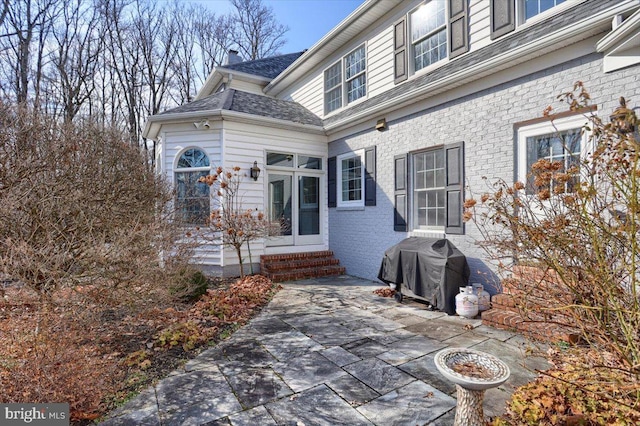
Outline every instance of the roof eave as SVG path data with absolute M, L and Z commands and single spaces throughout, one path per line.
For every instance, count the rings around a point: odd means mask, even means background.
M 146 122 L 142 134 L 143 138 L 153 140 L 157 140 L 160 129 L 163 124 L 176 123 L 180 123 L 191 120 L 195 120 L 205 118 L 210 118 L 210 119 L 221 116 L 221 110 L 217 109 L 215 110 L 206 110 L 189 112 L 175 113 L 167 113 L 154 115 L 149 117 Z
M 223 119 L 232 119 L 235 121 L 252 124 L 268 125 L 272 127 L 298 131 L 303 130 L 308 133 L 325 135 L 324 127 L 315 125 L 300 123 L 279 119 L 234 111 L 216 109 L 214 110 L 205 110 L 194 112 L 173 113 L 156 115 L 149 117 L 145 124 L 143 132 L 143 137 L 150 140 L 157 140 L 162 125 L 174 123 L 182 123 L 203 118 L 214 119 L 218 118 Z
M 639 5 L 640 0 L 627 0 L 607 11 L 550 34 L 546 38 L 536 40 L 483 62 L 475 66 L 463 69 L 444 78 L 405 93 L 395 98 L 377 104 L 373 107 L 369 108 L 330 124 L 325 124 L 325 129 L 328 135 L 341 131 L 369 119 L 371 115 L 396 110 L 447 90 L 472 82 L 486 75 L 533 58 L 555 49 L 559 42 L 568 41 L 572 38 L 579 38 L 582 33 L 600 28 L 614 16 Z
M 345 34 L 345 29 L 355 26 L 362 32 L 369 28 L 369 24 L 360 19 L 366 14 L 372 10 L 373 6 L 377 6 L 375 10 L 381 15 L 398 6 L 399 2 L 378 0 L 367 0 L 341 22 L 304 53 L 265 87 L 264 92 L 273 96 L 277 96 L 287 85 L 287 80 L 293 79 L 295 80 L 312 69 L 320 63 L 328 56 L 334 53 L 335 47 L 330 46 L 335 43 L 341 45 L 352 40 L 351 36 Z
M 195 97 L 194 100 L 198 100 L 210 95 L 214 92 L 221 82 L 229 81 L 232 79 L 237 79 L 246 82 L 263 86 L 264 86 L 273 80 L 270 78 L 247 73 L 223 67 L 216 67 L 209 76 L 200 90 Z
M 637 36 L 640 29 L 640 9 L 631 15 L 616 28 L 596 43 L 596 50 L 599 52 L 605 52 L 614 49 L 623 41 Z

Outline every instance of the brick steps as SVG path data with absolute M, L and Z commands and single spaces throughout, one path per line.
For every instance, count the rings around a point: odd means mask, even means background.
M 555 298 L 570 300 L 569 295 L 558 295 L 560 286 L 557 284 L 556 277 L 537 268 L 523 266 L 514 268 L 513 277 L 503 280 L 504 293 L 494 295 L 491 299 L 491 309 L 480 313 L 483 324 L 500 329 L 516 331 L 534 339 L 550 342 L 556 342 L 563 341 L 577 344 L 580 340 L 578 330 L 558 324 L 563 318 L 544 311 L 549 295 L 552 291 Z M 518 285 L 524 280 L 531 285 Z
M 260 262 L 261 274 L 275 281 L 287 281 L 291 280 L 341 275 L 345 273 L 345 268 L 339 265 L 339 260 L 335 259 L 332 251 L 314 251 L 316 252 L 293 253 L 269 255 L 261 255 Z

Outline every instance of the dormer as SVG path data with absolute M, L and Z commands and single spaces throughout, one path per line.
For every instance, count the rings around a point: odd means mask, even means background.
M 194 100 L 198 100 L 210 95 L 216 93 L 229 89 L 234 89 L 256 94 L 264 95 L 263 90 L 269 83 L 304 53 L 304 51 L 295 53 L 282 55 L 250 61 L 244 61 L 238 54 L 237 50 L 229 50 L 225 65 L 217 67 L 210 74 L 205 83 L 196 96 Z

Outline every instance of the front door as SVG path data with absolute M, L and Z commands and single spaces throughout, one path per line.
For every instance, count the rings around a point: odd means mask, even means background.
M 288 245 L 305 245 L 320 244 L 324 241 L 322 237 L 321 206 L 321 178 L 322 174 L 320 158 L 289 154 L 267 153 L 268 212 L 271 222 L 279 225 L 277 235 L 272 235 L 268 242 L 269 246 Z

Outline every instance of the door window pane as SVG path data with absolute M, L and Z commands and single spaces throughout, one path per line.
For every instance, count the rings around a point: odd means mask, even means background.
M 298 180 L 299 190 L 298 231 L 298 235 L 318 235 L 320 232 L 319 186 L 320 180 L 318 177 L 304 176 L 300 176 Z
M 279 235 L 286 236 L 292 235 L 292 177 L 289 175 L 268 174 L 269 188 L 269 218 L 272 223 L 279 225 Z

